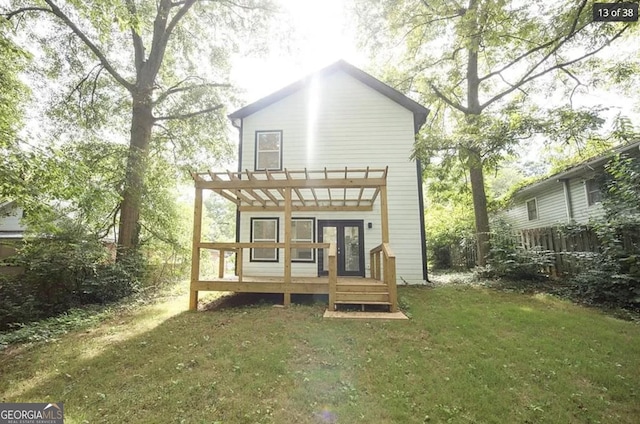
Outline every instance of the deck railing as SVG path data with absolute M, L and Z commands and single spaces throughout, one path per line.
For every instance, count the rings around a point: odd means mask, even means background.
M 200 281 L 200 253 L 202 249 L 219 251 L 218 278 L 224 278 L 225 264 L 225 252 L 236 252 L 236 269 L 235 274 L 238 278 L 237 283 L 243 283 L 243 258 L 245 249 L 258 248 L 267 248 L 286 249 L 286 243 L 261 242 L 219 243 L 200 242 L 194 247 L 198 250 L 197 255 L 193 255 L 195 260 L 192 265 L 190 309 L 195 309 L 197 302 L 197 290 L 192 287 Z M 329 288 L 329 301 L 332 305 L 335 297 L 337 282 L 337 264 L 336 247 L 335 243 L 289 242 L 289 249 L 299 249 L 306 248 L 321 249 L 328 248 Z M 283 261 L 283 283 L 291 283 L 291 263 Z M 287 293 L 285 293 L 285 304 L 288 303 Z M 284 255 L 290 258 L 292 255 Z
M 386 285 L 389 293 L 390 311 L 395 313 L 398 309 L 397 302 L 396 263 L 396 258 L 388 243 L 383 243 L 370 250 L 370 260 L 371 278 L 379 281 L 383 281 Z

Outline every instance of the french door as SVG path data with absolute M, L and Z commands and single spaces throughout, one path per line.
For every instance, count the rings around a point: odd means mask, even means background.
M 363 220 L 318 220 L 318 241 L 326 243 L 336 243 L 337 247 L 337 274 L 340 276 L 365 276 L 364 240 L 364 224 Z M 328 275 L 328 249 L 321 249 L 318 262 L 318 275 Z

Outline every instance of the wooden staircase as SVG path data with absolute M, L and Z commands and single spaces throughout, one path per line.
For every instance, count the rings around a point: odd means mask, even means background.
M 335 244 L 331 243 L 329 250 L 329 311 L 335 311 L 340 304 L 349 304 L 362 305 L 364 311 L 364 305 L 377 305 L 388 306 L 389 312 L 394 313 L 398 312 L 395 257 L 388 244 L 384 243 L 370 250 L 371 278 L 353 278 L 337 277 L 337 261 Z
M 392 304 L 388 286 L 382 282 L 371 279 L 364 278 L 360 280 L 352 279 L 345 282 L 338 281 L 336 287 L 335 299 L 334 303 L 337 305 L 345 304 L 362 305 L 378 305 L 387 306 L 391 309 Z

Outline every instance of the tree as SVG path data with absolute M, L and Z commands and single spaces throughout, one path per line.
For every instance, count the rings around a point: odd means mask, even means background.
M 23 17 L 53 27 L 52 38 L 45 40 L 42 49 L 53 58 L 58 77 L 63 77 L 67 70 L 80 78 L 69 85 L 72 89 L 57 114 L 84 119 L 86 127 L 108 121 L 115 112 L 130 130 L 124 182 L 120 192 L 118 238 L 118 258 L 122 257 L 139 245 L 140 216 L 152 142 L 169 144 L 163 152 L 176 155 L 176 161 L 180 162 L 180 153 L 187 149 L 194 155 L 202 154 L 211 144 L 225 137 L 223 120 L 215 114 L 222 112 L 226 100 L 233 95 L 224 75 L 228 69 L 229 44 L 233 46 L 237 31 L 261 28 L 260 23 L 265 19 L 266 3 L 255 0 L 161 0 L 157 1 L 117 0 L 78 1 L 74 0 L 20 1 L 3 14 L 7 19 L 20 22 Z M 186 137 L 194 134 L 193 128 L 181 122 L 204 121 L 216 131 L 206 135 L 208 145 L 198 146 Z M 130 112 L 130 118 L 123 118 L 123 101 Z M 35 38 L 43 39 L 42 34 L 34 31 Z
M 592 23 L 592 2 L 588 0 L 512 2 L 504 0 L 467 0 L 465 4 L 459 1 L 425 0 L 388 0 L 377 3 L 362 1 L 358 12 L 366 24 L 373 48 L 379 53 L 381 45 L 396 56 L 392 63 L 398 64 L 387 71 L 387 80 L 405 92 L 413 92 L 432 108 L 430 121 L 417 140 L 416 155 L 426 162 L 438 156 L 440 164 L 455 160 L 462 160 L 468 172 L 472 193 L 477 236 L 479 265 L 484 265 L 489 248 L 489 223 L 484 171 L 489 167 L 495 167 L 504 153 L 514 153 L 520 141 L 543 129 L 544 120 L 528 111 L 533 108 L 527 105 L 535 89 L 550 91 L 551 86 L 541 87 L 552 76 L 567 86 L 570 96 L 581 84 L 578 65 L 595 56 L 628 31 L 629 23 Z
M 9 28 L 8 22 L 0 16 L 0 149 L 6 148 L 14 142 L 16 132 L 21 121 L 22 115 L 20 107 L 26 98 L 27 90 L 23 83 L 19 80 L 18 75 L 26 65 L 28 57 L 25 52 L 18 48 L 7 35 Z

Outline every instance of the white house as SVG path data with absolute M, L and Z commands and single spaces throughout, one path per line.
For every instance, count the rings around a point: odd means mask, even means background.
M 342 60 L 229 115 L 232 123 L 239 131 L 238 172 L 223 174 L 194 174 L 197 189 L 211 189 L 237 204 L 236 245 L 228 248 L 249 250 L 238 258 L 243 277 L 282 277 L 283 273 L 290 278 L 310 278 L 325 275 L 330 271 L 330 249 L 313 247 L 314 243 L 334 244 L 336 248 L 338 285 L 341 277 L 358 277 L 375 276 L 381 264 L 375 262 L 376 246 L 386 245 L 395 255 L 395 279 L 411 284 L 422 283 L 427 279 L 421 164 L 410 159 L 416 134 L 425 122 L 429 110 L 359 69 Z M 192 287 L 204 289 L 239 288 L 201 282 L 192 274 Z M 200 248 L 212 248 L 212 244 L 201 243 L 194 230 L 194 252 Z M 247 243 L 251 243 L 277 247 L 249 247 Z M 287 250 L 295 243 L 288 258 Z
M 21 221 L 25 211 L 13 201 L 6 201 L 4 202 L 0 202 L 0 239 L 5 240 L 21 240 L 24 236 L 26 228 Z
M 614 149 L 612 151 L 581 163 L 522 188 L 512 195 L 512 206 L 501 215 L 517 230 L 544 228 L 569 224 L 586 224 L 591 219 L 602 217 L 604 212 L 601 203 L 602 195 L 600 191 L 599 178 L 604 174 L 604 166 L 611 158 L 612 154 L 619 153 L 640 157 L 640 141 Z
M 0 259 L 4 259 L 13 255 L 15 252 L 16 243 L 23 239 L 26 228 L 21 221 L 25 211 L 13 201 L 0 202 Z M 14 274 L 20 271 L 17 267 L 0 266 L 0 274 Z

